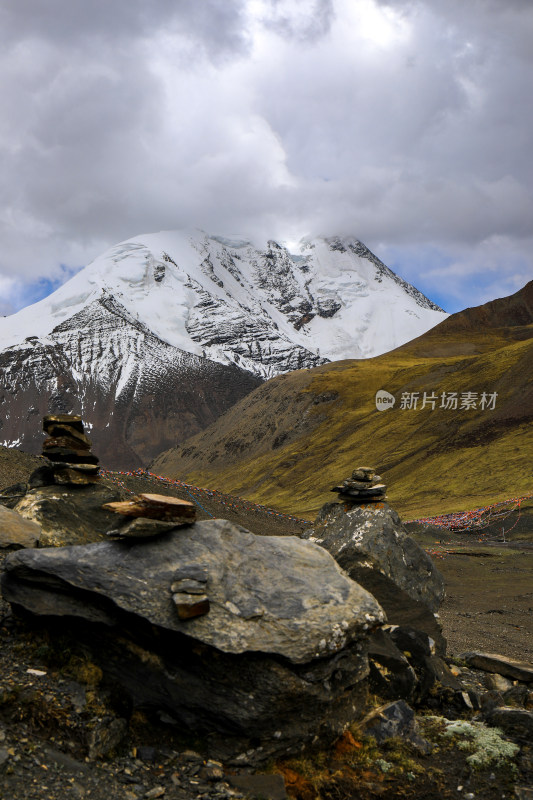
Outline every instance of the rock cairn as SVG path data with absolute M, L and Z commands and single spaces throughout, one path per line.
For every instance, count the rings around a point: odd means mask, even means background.
M 87 485 L 98 481 L 99 459 L 91 451 L 91 442 L 85 433 L 82 418 L 76 415 L 61 414 L 57 415 L 47 415 L 43 417 L 43 429 L 47 436 L 43 443 L 42 454 L 54 464 L 49 476 L 49 483 L 64 484 Z
M 210 602 L 206 594 L 208 578 L 208 569 L 193 564 L 180 567 L 176 572 L 171 586 L 172 598 L 177 609 L 179 618 L 183 620 L 201 616 L 208 613 L 210 609 Z
M 339 500 L 353 504 L 364 504 L 372 502 L 378 502 L 386 500 L 386 485 L 382 484 L 380 476 L 375 474 L 375 469 L 371 467 L 358 467 L 352 473 L 351 478 L 347 478 L 339 485 L 330 490 L 339 494 Z
M 102 507 L 119 515 L 133 518 L 125 524 L 107 532 L 107 536 L 115 541 L 130 538 L 149 538 L 161 535 L 177 527 L 194 523 L 196 519 L 196 508 L 194 503 L 170 496 L 147 493 L 143 493 L 128 500 L 106 503 Z

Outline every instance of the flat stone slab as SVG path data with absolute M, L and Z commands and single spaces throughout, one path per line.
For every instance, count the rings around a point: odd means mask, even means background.
M 461 654 L 459 657 L 466 662 L 468 666 L 488 672 L 501 675 L 505 677 L 524 682 L 533 682 L 533 664 L 512 659 L 499 654 L 493 654 L 474 651 Z
M 533 741 L 533 712 L 523 709 L 508 707 L 500 707 L 492 710 L 485 717 L 486 722 L 491 726 L 499 728 L 508 736 L 530 743 Z
M 26 519 L 16 512 L 12 510 L 0 505 L 0 548 L 32 548 L 37 547 L 41 534 L 41 527 L 37 524 Z
M 108 510 L 124 516 L 153 518 L 164 520 L 183 519 L 192 521 L 196 520 L 196 507 L 194 503 L 177 498 L 158 494 L 142 493 L 138 497 L 134 497 L 126 501 L 107 503 L 103 507 Z
M 208 520 L 146 541 L 108 542 L 73 547 L 51 548 L 13 553 L 6 561 L 2 584 L 3 597 L 35 614 L 75 616 L 115 624 L 117 608 L 135 615 L 166 630 L 179 632 L 227 653 L 261 652 L 283 656 L 295 663 L 303 663 L 339 652 L 350 643 L 363 639 L 384 621 L 384 612 L 371 594 L 347 577 L 334 560 L 323 548 L 295 537 L 257 536 L 225 520 Z M 196 575 L 199 567 L 207 577 L 205 591 L 210 603 L 209 614 L 184 620 L 179 617 L 171 588 L 176 579 Z
M 108 531 L 106 535 L 112 540 L 121 540 L 131 538 L 149 538 L 165 534 L 179 526 L 187 524 L 187 521 L 182 522 L 168 521 L 140 517 L 131 519 L 127 524 L 119 528 Z
M 51 427 L 55 425 L 59 425 L 79 431 L 80 433 L 84 433 L 84 425 L 81 416 L 68 414 L 51 414 L 43 416 L 43 431 L 48 432 Z

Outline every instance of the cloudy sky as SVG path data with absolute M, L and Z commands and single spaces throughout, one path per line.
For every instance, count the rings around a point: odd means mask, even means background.
M 197 226 L 215 234 L 237 234 L 294 240 L 306 234 L 354 234 L 394 269 L 451 312 L 514 292 L 533 277 L 533 195 L 532 120 L 533 2 L 527 0 L 111 0 L 0 0 L 0 313 L 7 314 L 43 296 L 114 243 L 144 232 Z

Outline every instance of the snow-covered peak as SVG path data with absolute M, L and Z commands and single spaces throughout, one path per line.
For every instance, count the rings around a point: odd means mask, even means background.
M 297 246 L 274 242 L 253 243 L 245 237 L 210 236 L 202 232 L 167 231 L 138 236 L 112 247 L 47 298 L 0 321 L 0 348 L 26 346 L 29 336 L 45 341 L 53 332 L 88 306 L 105 298 L 112 298 L 117 308 L 164 342 L 180 350 L 221 363 L 234 363 L 251 372 L 266 377 L 302 366 L 311 366 L 326 360 L 368 357 L 381 354 L 425 332 L 446 317 L 443 311 L 395 274 L 354 237 L 320 237 L 302 240 Z

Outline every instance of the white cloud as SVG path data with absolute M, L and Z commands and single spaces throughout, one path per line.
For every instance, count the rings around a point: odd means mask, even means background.
M 246 0 L 225 4 L 213 0 L 191 3 L 186 0 L 97 0 L 90 4 L 58 0 L 43 5 L 39 0 L 21 0 L 0 10 L 0 169 L 0 274 L 27 282 L 43 277 L 58 281 L 63 275 L 60 264 L 79 267 L 112 243 L 145 231 L 185 226 L 295 238 L 308 232 L 351 232 L 382 253 L 441 253 L 437 261 L 455 274 L 455 291 L 465 292 L 472 270 L 489 241 L 503 241 L 490 292 L 533 274 L 529 237 L 533 206 L 533 167 L 529 153 L 533 112 L 528 103 L 533 9 L 528 0 L 387 0 Z M 407 276 L 427 292 L 443 281 L 413 257 L 418 270 Z M 14 298 L 15 283 L 4 290 Z

